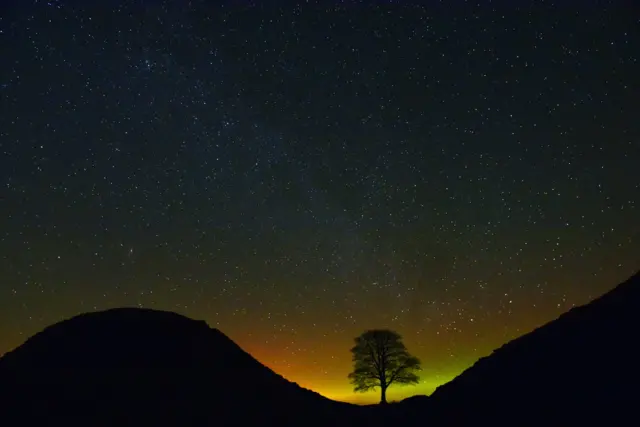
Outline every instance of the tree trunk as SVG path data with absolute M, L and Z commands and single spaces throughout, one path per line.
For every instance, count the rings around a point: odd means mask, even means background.
M 386 396 L 386 386 L 382 386 L 381 389 L 381 397 L 380 404 L 385 404 L 387 403 Z

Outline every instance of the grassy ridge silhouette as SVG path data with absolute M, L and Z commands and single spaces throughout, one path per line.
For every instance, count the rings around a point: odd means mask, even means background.
M 21 346 L 0 358 L 0 411 L 4 425 L 105 425 L 202 426 L 213 425 L 342 426 L 359 425 L 378 426 L 403 423 L 456 426 L 485 425 L 511 426 L 619 424 L 637 418 L 635 407 L 640 355 L 636 345 L 640 310 L 640 274 L 636 274 L 610 292 L 586 305 L 574 308 L 556 319 L 506 344 L 480 360 L 452 381 L 438 388 L 431 397 L 417 396 L 392 405 L 357 406 L 331 400 L 288 381 L 260 363 L 220 331 L 198 321 L 174 313 L 147 309 L 125 308 L 82 314 L 49 327 L 30 338 Z

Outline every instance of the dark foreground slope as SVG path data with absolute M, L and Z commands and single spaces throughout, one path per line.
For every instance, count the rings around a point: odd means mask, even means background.
M 438 388 L 431 397 L 421 420 L 429 419 L 436 425 L 474 426 L 479 425 L 505 426 L 584 425 L 640 425 L 640 412 L 638 407 L 640 382 L 640 274 L 637 274 L 610 292 L 588 304 L 571 310 L 555 320 L 505 345 L 464 372 L 452 381 Z
M 356 423 L 350 417 L 354 410 L 350 405 L 334 402 L 286 380 L 258 362 L 218 330 L 209 328 L 205 322 L 197 321 L 169 312 L 125 308 L 81 315 L 54 325 L 35 335 L 20 347 L 0 359 L 0 412 L 2 425 L 81 425 L 85 426 L 120 425 L 150 426 L 259 425 L 340 425 Z
M 640 273 L 586 306 L 573 309 L 556 320 L 505 345 L 464 372 L 451 382 L 438 388 L 430 398 L 417 398 L 386 406 L 357 407 L 332 401 L 287 381 L 255 360 L 219 331 L 199 322 L 173 313 L 135 309 L 120 309 L 82 315 L 49 327 L 0 360 L 0 424 L 10 426 L 52 425 L 81 426 L 133 425 L 138 426 L 223 426 L 246 425 L 283 426 L 440 425 L 445 426 L 640 425 L 638 403 L 640 380 Z

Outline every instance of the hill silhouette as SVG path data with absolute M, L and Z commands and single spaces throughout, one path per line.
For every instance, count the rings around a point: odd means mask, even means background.
M 124 308 L 80 315 L 51 326 L 27 340 L 24 344 L 0 359 L 0 411 L 3 425 L 151 425 L 155 426 L 226 425 L 337 425 L 349 419 L 351 405 L 332 401 L 288 381 L 261 364 L 218 330 L 210 328 L 205 322 L 193 320 L 174 313 L 144 309 Z
M 450 382 L 438 388 L 430 397 L 416 396 L 391 405 L 360 407 L 330 400 L 290 382 L 261 364 L 222 333 L 206 324 L 174 313 L 144 309 L 124 308 L 80 315 L 46 328 L 0 359 L 0 412 L 3 426 L 58 425 L 212 426 L 267 425 L 282 426 L 431 425 L 464 426 L 481 425 L 504 426 L 577 425 L 636 425 L 638 420 L 636 406 L 640 374 L 640 349 L 637 345 L 640 307 L 640 277 L 638 273 L 608 293 L 586 305 L 572 309 L 555 320 L 506 344 L 478 362 Z
M 465 426 L 470 425 L 538 426 L 545 425 L 628 425 L 639 423 L 637 403 L 640 374 L 640 347 L 637 340 L 640 335 L 640 272 L 608 293 L 586 305 L 574 308 L 557 319 L 529 333 L 506 344 L 478 362 L 450 382 L 439 387 L 429 398 L 429 405 L 423 407 L 422 420 L 429 419 L 435 425 Z

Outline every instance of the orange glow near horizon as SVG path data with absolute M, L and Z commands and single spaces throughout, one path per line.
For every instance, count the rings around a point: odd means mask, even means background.
M 286 332 L 274 333 L 267 323 L 253 322 L 249 328 L 246 322 L 240 322 L 238 318 L 213 316 L 209 313 L 184 310 L 181 314 L 199 320 L 205 320 L 210 327 L 219 329 L 232 340 L 261 363 L 285 378 L 330 399 L 358 404 L 371 404 L 379 402 L 379 390 L 366 393 L 355 393 L 347 378 L 352 366 L 350 350 L 354 338 L 365 330 L 385 325 L 381 322 L 355 322 L 338 333 L 328 334 L 326 328 L 312 328 L 303 322 Z M 421 382 L 414 386 L 392 386 L 386 395 L 390 401 L 399 400 L 418 394 L 429 395 L 439 386 L 451 380 L 482 357 L 488 355 L 503 344 L 555 318 L 575 305 L 586 303 L 594 297 L 575 295 L 565 305 L 539 306 L 537 310 L 526 309 L 529 301 L 512 304 L 512 313 L 518 313 L 517 318 L 508 312 L 498 313 L 483 317 L 480 313 L 467 312 L 467 316 L 475 319 L 471 327 L 463 329 L 445 329 L 442 325 L 455 325 L 455 313 L 440 317 L 438 326 L 419 328 L 406 323 L 391 324 L 390 328 L 400 333 L 409 352 L 420 358 L 422 362 Z M 60 309 L 47 312 L 47 317 L 33 319 L 30 330 L 21 332 L 7 324 L 0 325 L 0 354 L 18 346 L 30 336 L 49 325 L 79 313 Z M 158 303 L 147 305 L 147 308 L 173 311 L 167 303 Z M 102 310 L 126 305 L 116 301 L 112 304 L 95 308 Z
M 0 85 L 0 295 L 0 356 L 47 327 L 83 313 L 133 306 L 177 313 L 219 330 L 258 361 L 286 379 L 334 400 L 363 404 L 379 402 L 379 391 L 356 394 L 349 380 L 353 339 L 369 329 L 393 329 L 422 367 L 417 385 L 390 385 L 386 399 L 397 401 L 413 395 L 427 395 L 506 343 L 613 289 L 640 269 L 640 130 L 638 111 L 640 41 L 637 15 L 611 1 L 601 7 L 558 8 L 550 20 L 548 2 L 535 7 L 427 7 L 427 2 L 387 2 L 379 8 L 324 1 L 288 9 L 277 2 L 131 1 L 104 8 L 105 1 L 3 1 L 0 15 L 3 44 Z M 179 353 L 183 348 L 165 338 L 162 344 Z M 257 386 L 240 370 L 239 379 Z M 108 344 L 121 352 L 122 340 Z
M 269 358 L 259 354 L 254 356 L 259 361 L 288 380 L 296 383 L 302 387 L 318 393 L 329 399 L 357 404 L 369 404 L 378 403 L 380 397 L 378 389 L 365 393 L 355 393 L 347 378 L 351 368 L 351 361 L 337 360 L 335 371 L 331 372 L 309 369 L 303 366 L 283 365 L 268 362 Z M 412 386 L 392 386 L 387 393 L 388 401 L 401 400 L 407 397 L 419 394 L 429 395 L 439 386 L 451 380 L 474 362 L 472 362 L 446 375 L 438 375 L 432 378 L 428 378 L 423 375 L 419 384 Z

